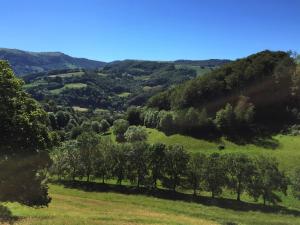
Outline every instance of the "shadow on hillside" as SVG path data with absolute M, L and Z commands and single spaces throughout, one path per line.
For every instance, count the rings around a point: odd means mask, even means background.
M 14 224 L 18 219 L 17 217 L 13 216 L 10 210 L 6 207 L 2 205 L 0 205 L 0 224 Z
M 285 207 L 281 206 L 265 206 L 261 204 L 253 203 L 239 202 L 235 200 L 231 199 L 217 198 L 214 199 L 210 197 L 200 196 L 194 196 L 190 194 L 187 194 L 160 189 L 155 190 L 142 187 L 138 189 L 136 187 L 124 186 L 109 184 L 104 184 L 93 182 L 88 183 L 84 181 L 61 181 L 55 183 L 64 185 L 66 188 L 70 188 L 82 190 L 89 192 L 111 192 L 132 195 L 136 194 L 154 197 L 162 199 L 171 200 L 180 200 L 180 201 L 197 203 L 208 206 L 213 206 L 240 211 L 257 211 L 267 213 L 277 213 L 296 216 L 300 216 L 300 211 L 296 210 L 289 209 Z
M 273 150 L 279 147 L 279 141 L 275 139 L 270 135 L 267 135 L 263 136 L 256 136 L 242 137 L 244 138 L 238 137 L 231 137 L 227 139 L 231 141 L 234 143 L 239 145 L 243 145 L 252 144 L 256 146 L 268 149 L 273 149 Z

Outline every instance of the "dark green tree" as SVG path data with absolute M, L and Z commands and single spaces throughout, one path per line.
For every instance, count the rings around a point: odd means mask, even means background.
M 227 183 L 229 188 L 233 190 L 237 195 L 237 201 L 241 201 L 241 194 L 246 190 L 248 190 L 249 186 L 250 185 L 255 172 L 255 166 L 253 160 L 248 156 L 244 154 L 233 153 L 235 154 L 231 154 L 225 155 L 226 165 L 228 173 L 228 181 Z
M 66 127 L 70 119 L 70 117 L 69 113 L 61 111 L 58 111 L 56 114 L 56 119 L 58 127 L 58 128 L 62 129 L 62 128 Z
M 105 119 L 102 119 L 100 123 L 100 128 L 101 132 L 107 132 L 110 127 L 110 126 L 109 122 Z
M 282 200 L 276 192 L 281 192 L 286 194 L 287 189 L 289 181 L 283 172 L 280 171 L 278 167 L 278 163 L 276 159 L 270 157 L 260 156 L 255 159 L 255 166 L 256 170 L 251 186 L 250 184 L 249 194 L 256 200 L 262 197 L 264 205 L 268 202 L 274 204 L 276 204 Z
M 148 134 L 146 128 L 141 126 L 130 126 L 125 133 L 124 136 L 126 140 L 126 141 L 131 142 L 143 142 L 147 140 L 148 136 Z
M 204 179 L 205 165 L 206 157 L 204 154 L 198 153 L 197 154 L 193 154 L 190 159 L 188 164 L 187 175 L 188 186 L 192 188 L 194 196 L 196 196 L 198 190 L 201 190 L 201 183 L 203 183 Z
M 93 174 L 95 166 L 95 162 L 98 149 L 98 146 L 100 142 L 100 138 L 96 133 L 92 132 L 83 132 L 77 139 L 78 145 L 80 152 L 80 161 L 82 165 L 84 173 L 87 178 L 87 182 L 91 181 L 90 180 L 90 176 Z
M 300 199 L 300 168 L 298 168 L 300 167 L 296 168 L 293 172 L 291 179 L 292 187 L 292 192 L 294 196 L 298 199 Z
M 211 192 L 212 194 L 212 198 L 214 198 L 222 193 L 222 189 L 226 184 L 227 179 L 226 176 L 226 168 L 225 161 L 221 155 L 217 153 L 212 153 L 207 159 L 205 165 L 205 169 L 204 176 L 206 185 L 205 186 L 206 190 Z
M 129 162 L 128 173 L 128 177 L 131 182 L 136 184 L 138 189 L 139 188 L 141 184 L 145 184 L 146 178 L 148 174 L 148 168 L 149 150 L 148 152 L 149 145 L 144 142 L 134 142 L 132 145 L 132 149 L 129 153 L 129 157 L 128 158 Z
M 114 120 L 113 127 L 113 132 L 116 137 L 116 140 L 120 142 L 124 141 L 125 140 L 124 135 L 127 130 L 129 126 L 129 124 L 127 120 L 119 119 L 115 121 Z
M 158 143 L 151 145 L 149 148 L 149 166 L 148 166 L 150 174 L 150 181 L 152 187 L 157 188 L 157 182 L 158 180 L 163 178 L 164 171 L 166 160 L 166 147 L 165 145 L 160 143 Z
M 141 109 L 137 107 L 133 106 L 132 106 L 128 108 L 126 114 L 127 118 L 127 122 L 128 121 L 130 125 L 140 125 L 142 124 L 141 115 Z
M 16 201 L 28 205 L 47 205 L 50 201 L 48 194 L 48 189 L 45 180 L 45 176 L 42 171 L 50 165 L 50 159 L 48 149 L 52 147 L 51 135 L 48 129 L 48 118 L 46 113 L 39 105 L 36 101 L 31 98 L 22 89 L 23 82 L 15 77 L 7 62 L 0 61 L 0 119 L 1 117 L 0 129 L 0 201 Z
M 164 172 L 163 185 L 164 186 L 171 189 L 175 192 L 176 191 L 176 187 L 180 185 L 182 183 L 182 179 L 185 174 L 186 176 L 188 162 L 189 160 L 189 154 L 184 150 L 183 146 L 177 145 L 170 145 L 172 146 L 168 146 L 166 153 L 166 160 Z
M 117 180 L 117 184 L 122 185 L 122 181 L 127 177 L 129 152 L 132 150 L 131 145 L 130 145 L 126 143 L 125 144 L 121 144 L 115 145 L 109 153 L 110 154 L 111 164 L 111 170 L 112 176 L 116 178 Z

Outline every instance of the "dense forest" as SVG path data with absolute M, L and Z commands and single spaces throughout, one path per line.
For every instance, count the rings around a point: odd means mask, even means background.
M 296 66 L 295 60 L 287 53 L 283 52 L 278 52 L 264 51 L 230 63 L 225 65 L 220 68 L 163 92 L 156 95 L 148 101 L 148 106 L 153 110 L 167 112 L 169 115 L 169 127 L 176 127 L 178 131 L 187 132 L 191 131 L 192 134 L 197 134 L 202 131 L 201 126 L 206 127 L 212 120 L 216 126 L 224 135 L 233 136 L 240 133 L 243 137 L 249 131 L 257 134 L 257 131 L 266 132 L 277 132 L 283 129 L 287 126 L 298 122 L 299 100 L 299 72 Z M 184 128 L 188 121 L 193 122 L 192 126 L 188 125 Z M 204 128 L 204 132 L 209 131 Z

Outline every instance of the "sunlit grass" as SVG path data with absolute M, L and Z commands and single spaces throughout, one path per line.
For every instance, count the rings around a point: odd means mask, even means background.
M 79 224 L 160 224 L 178 225 L 197 224 L 203 225 L 224 224 L 227 222 L 234 222 L 238 224 L 261 225 L 266 225 L 280 224 L 293 225 L 300 224 L 300 217 L 289 215 L 270 213 L 265 213 L 257 211 L 244 211 L 234 210 L 213 206 L 206 206 L 201 204 L 178 201 L 166 200 L 139 195 L 129 195 L 105 192 L 106 193 L 92 192 L 87 192 L 79 190 L 66 188 L 56 185 L 50 185 L 50 194 L 52 201 L 48 208 L 40 208 L 36 209 L 27 207 L 14 203 L 6 204 L 15 216 L 17 216 L 21 219 L 15 224 L 50 224 L 59 225 L 64 224 L 68 225 Z

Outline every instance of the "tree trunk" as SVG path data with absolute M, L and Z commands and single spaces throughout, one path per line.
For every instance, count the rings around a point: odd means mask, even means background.
M 154 189 L 158 188 L 157 187 L 157 179 L 154 179 Z
M 87 182 L 91 181 L 90 180 L 90 174 L 88 172 L 87 177 Z
M 214 191 L 212 191 L 212 197 L 214 200 L 215 196 Z
M 102 179 L 102 184 L 106 183 L 105 182 L 105 176 L 103 174 Z
M 240 191 L 238 191 L 237 194 L 237 201 L 241 201 L 240 196 Z

